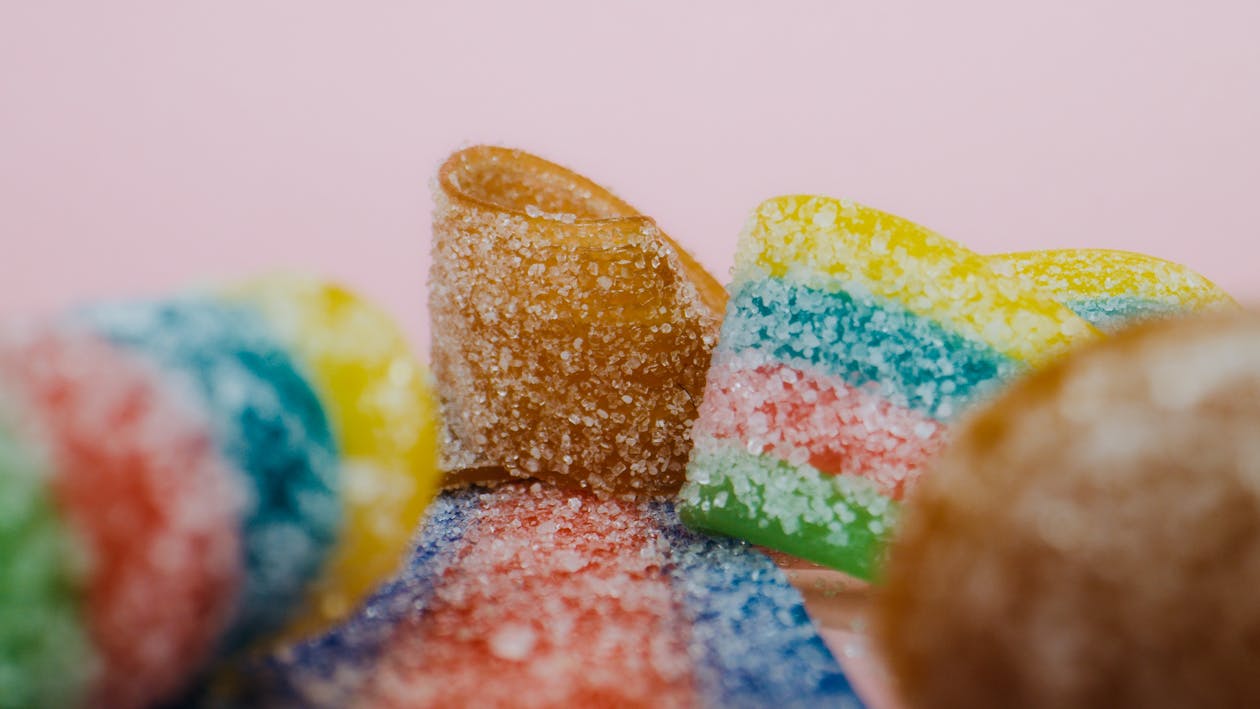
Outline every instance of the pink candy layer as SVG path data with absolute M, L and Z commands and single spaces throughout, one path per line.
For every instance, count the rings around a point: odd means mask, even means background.
M 215 453 L 205 422 L 163 388 L 154 372 L 90 335 L 46 331 L 15 336 L 0 342 L 0 383 L 15 394 L 25 422 L 50 451 L 53 471 L 51 486 L 62 515 L 85 554 L 86 622 L 101 663 L 89 705 L 110 707 L 142 707 L 169 696 L 208 660 L 231 612 L 240 574 L 239 509 L 242 501 L 231 472 Z
M 824 473 L 858 475 L 873 481 L 883 494 L 900 500 L 915 471 L 945 444 L 946 428 L 942 423 L 889 401 L 870 391 L 855 388 L 835 377 L 778 363 L 760 363 L 736 356 L 717 361 L 709 373 L 704 400 L 695 429 L 695 437 L 741 440 L 750 452 L 771 455 L 795 465 L 808 464 Z
M 688 707 L 697 705 L 687 650 L 688 628 L 661 568 L 663 560 L 651 523 L 634 504 L 535 486 L 530 492 L 511 486 L 486 494 L 478 516 L 466 532 L 459 557 L 441 580 L 431 606 L 423 615 L 400 628 L 370 681 L 363 707 L 533 706 L 609 707 L 614 706 Z

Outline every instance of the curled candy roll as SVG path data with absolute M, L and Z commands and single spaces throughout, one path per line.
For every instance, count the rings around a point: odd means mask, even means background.
M 429 300 L 433 337 L 432 358 L 444 419 L 443 462 L 453 484 L 536 477 L 605 494 L 657 494 L 675 491 L 682 481 L 696 410 L 725 299 L 721 286 L 651 220 L 598 185 L 559 166 L 523 152 L 477 146 L 454 154 L 440 169 L 435 190 L 434 237 Z

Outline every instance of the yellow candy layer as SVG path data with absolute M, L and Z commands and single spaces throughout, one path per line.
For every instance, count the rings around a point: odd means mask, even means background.
M 1033 364 L 1041 363 L 1084 339 L 1098 335 L 1096 330 L 1061 304 L 1019 279 L 1001 276 L 990 268 L 986 258 L 907 220 L 845 200 L 810 196 L 787 196 L 769 200 L 759 207 L 746 229 L 736 261 L 738 270 L 751 265 L 775 277 L 826 290 L 842 289 L 856 295 L 866 292 L 895 302 L 918 315 L 932 319 L 966 337 L 983 342 L 1010 357 Z
M 249 282 L 231 294 L 259 309 L 307 372 L 328 409 L 343 459 L 342 475 L 344 514 L 342 534 L 305 605 L 295 616 L 286 635 L 294 638 L 318 630 L 346 616 L 376 586 L 398 568 L 411 535 L 438 486 L 437 446 L 437 407 L 428 374 L 414 358 L 404 336 L 388 315 L 340 287 L 310 279 L 274 277 Z
M 1096 249 L 1027 252 L 997 255 L 989 258 L 994 270 L 1031 280 L 1038 288 L 1059 300 L 1072 300 L 1082 298 L 1133 297 L 1163 302 L 1193 311 L 1230 307 L 1237 305 L 1230 296 L 1206 278 L 1179 264 L 1138 253 Z

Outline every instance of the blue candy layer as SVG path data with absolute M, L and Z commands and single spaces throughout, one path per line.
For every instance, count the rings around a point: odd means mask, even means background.
M 808 616 L 800 595 L 773 561 L 742 542 L 700 534 L 683 527 L 671 503 L 655 503 L 649 508 L 666 542 L 667 574 L 679 595 L 691 627 L 694 674 L 708 706 L 728 708 L 787 707 L 859 707 L 863 706 Z
M 939 420 L 948 420 L 967 407 L 986 388 L 1013 375 L 1021 368 L 1016 362 L 986 345 L 955 334 L 930 319 L 912 313 L 898 305 L 872 296 L 859 298 L 845 292 L 825 292 L 771 278 L 741 283 L 733 289 L 718 349 L 736 353 L 747 350 L 761 350 L 783 363 L 812 365 L 841 378 L 854 387 L 873 386 L 886 398 Z
M 221 453 L 241 471 L 246 500 L 243 530 L 245 579 L 238 615 L 224 645 L 231 649 L 280 626 L 302 599 L 305 585 L 317 573 L 338 532 L 341 517 L 336 449 L 325 411 L 313 390 L 284 349 L 271 338 L 262 320 L 252 311 L 209 299 L 187 298 L 155 302 L 129 302 L 97 306 L 79 313 L 76 318 L 117 344 L 142 353 L 172 377 L 172 386 L 183 386 L 208 412 Z
M 1076 314 L 1104 332 L 1111 333 L 1142 321 L 1167 317 L 1186 312 L 1186 307 L 1173 303 L 1132 296 L 1108 296 L 1067 301 L 1063 304 Z
M 479 489 L 442 493 L 431 504 L 414 550 L 406 566 L 397 577 L 382 586 L 352 618 L 321 636 L 305 641 L 263 661 L 254 679 L 259 703 L 311 706 L 351 706 L 362 681 L 370 671 L 395 629 L 410 616 L 424 613 L 445 571 L 456 557 L 460 541 L 477 513 Z

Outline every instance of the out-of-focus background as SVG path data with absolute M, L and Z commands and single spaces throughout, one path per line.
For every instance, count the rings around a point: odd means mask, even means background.
M 6 2 L 0 8 L 0 316 L 42 312 L 90 297 L 159 291 L 275 268 L 315 270 L 339 277 L 391 307 L 419 344 L 428 337 L 424 300 L 431 176 L 445 153 L 476 141 L 522 147 L 586 172 L 653 216 L 723 278 L 731 263 L 734 240 L 748 212 L 765 197 L 796 191 L 845 196 L 907 216 L 982 251 L 1090 245 L 1140 250 L 1186 262 L 1244 298 L 1260 299 L 1255 193 L 1260 183 L 1260 2 L 1119 2 L 650 2 L 628 3 L 323 2 L 314 0 Z

